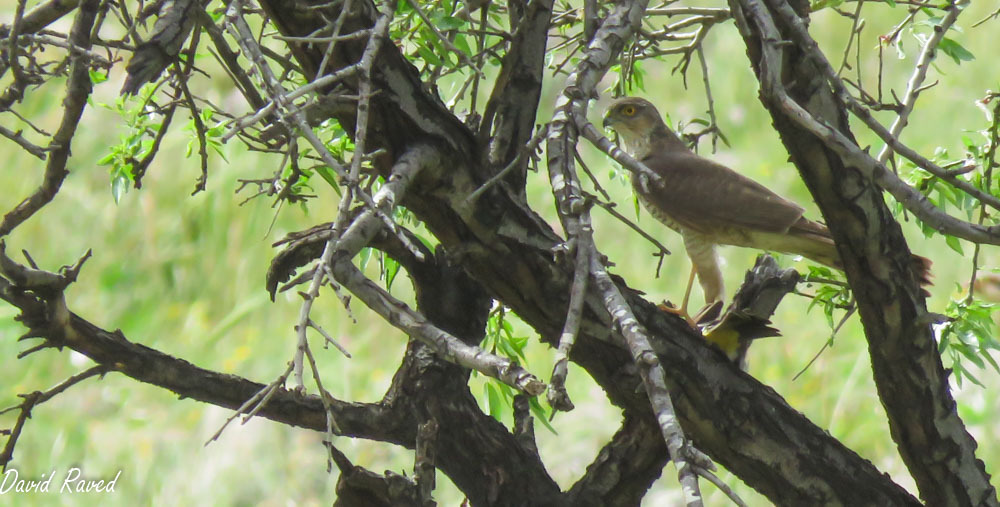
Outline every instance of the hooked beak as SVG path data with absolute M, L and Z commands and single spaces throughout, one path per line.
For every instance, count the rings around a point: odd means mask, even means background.
M 605 116 L 603 120 L 602 125 L 605 130 L 612 128 L 615 122 L 610 117 L 606 116 Z

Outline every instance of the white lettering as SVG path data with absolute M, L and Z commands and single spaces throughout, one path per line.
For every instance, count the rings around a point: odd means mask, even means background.
M 54 468 L 48 478 L 42 482 L 38 491 L 41 492 L 49 492 L 49 487 L 53 477 L 55 476 L 55 470 Z M 43 476 L 44 478 L 44 473 Z
M 11 492 L 20 493 L 46 493 L 50 492 L 51 483 L 56 474 L 55 468 L 49 474 L 41 474 L 39 479 L 21 478 L 17 469 L 11 468 L 4 472 L 0 484 L 0 496 Z M 107 492 L 114 492 L 117 481 L 122 473 L 121 469 L 117 472 L 112 480 L 100 479 L 90 480 L 84 477 L 80 468 L 74 467 L 69 469 L 59 491 L 60 493 Z
M 116 475 L 114 479 L 109 482 L 108 483 L 106 489 L 107 492 L 114 492 L 114 488 L 116 484 L 116 482 L 121 474 L 121 470 L 119 470 Z
M 64 481 L 62 486 L 60 489 L 60 493 L 67 491 L 71 493 L 73 492 L 73 488 L 69 483 L 78 481 L 81 474 L 80 468 L 75 467 L 70 469 L 65 480 Z
M 4 494 L 8 492 L 12 488 L 17 481 L 18 473 L 16 469 L 11 468 L 5 472 L 3 481 L 0 485 L 0 494 Z M 12 473 L 13 473 L 13 481 L 10 486 L 7 485 Z

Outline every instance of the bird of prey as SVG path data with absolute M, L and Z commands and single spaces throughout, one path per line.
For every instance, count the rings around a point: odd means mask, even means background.
M 615 101 L 608 109 L 603 122 L 604 127 L 617 131 L 623 149 L 660 177 L 659 182 L 638 176 L 632 176 L 633 188 L 639 200 L 652 216 L 681 235 L 693 268 L 680 313 L 685 314 L 690 288 L 696 273 L 708 305 L 724 299 L 724 285 L 715 245 L 734 245 L 803 256 L 825 265 L 842 269 L 834 242 L 826 225 L 803 218 L 804 208 L 774 193 L 764 186 L 722 165 L 695 154 L 664 122 L 653 104 L 643 98 L 627 97 Z

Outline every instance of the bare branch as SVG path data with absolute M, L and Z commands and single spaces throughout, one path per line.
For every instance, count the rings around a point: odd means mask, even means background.
M 937 231 L 974 242 L 1000 245 L 1000 226 L 987 227 L 960 220 L 945 213 L 935 206 L 922 194 L 902 180 L 843 134 L 817 119 L 790 98 L 775 77 L 767 76 L 774 81 L 767 83 L 770 90 L 774 90 L 775 98 L 791 119 L 824 141 L 827 145 L 847 162 L 867 175 L 919 218 Z M 823 71 L 826 77 L 833 85 L 834 91 L 850 110 L 898 153 L 933 173 L 943 175 L 947 172 L 902 144 L 889 134 L 887 130 L 875 121 L 870 112 L 848 94 L 843 84 L 827 61 L 818 53 L 817 44 L 809 36 L 801 22 L 790 22 L 795 37 L 799 39 L 810 57 Z M 1000 206 L 1000 200 L 988 196 L 966 184 L 970 193 L 985 202 L 994 201 Z
M 6 235 L 53 199 L 58 192 L 68 172 L 66 166 L 72 141 L 88 98 L 92 90 L 89 72 L 88 57 L 72 51 L 69 56 L 71 64 L 66 86 L 66 94 L 63 103 L 63 116 L 59 127 L 48 146 L 48 157 L 42 184 L 33 193 L 5 215 L 0 223 L 0 238 Z M 71 29 L 69 43 L 75 46 L 88 50 L 91 46 L 90 34 L 97 15 L 99 0 L 83 0 Z
M 79 2 L 75 0 L 50 0 L 37 6 L 23 16 L 18 32 L 22 34 L 36 33 L 70 12 L 78 6 Z M 10 28 L 3 25 L 0 29 L 0 37 L 6 37 L 10 35 L 5 29 Z
M 666 383 L 666 374 L 649 341 L 648 334 L 644 326 L 638 322 L 628 304 L 597 258 L 596 251 L 591 259 L 590 271 L 598 289 L 602 293 L 605 305 L 622 334 L 642 377 L 645 389 L 672 460 L 677 469 L 678 477 L 685 494 L 687 505 L 692 506 L 703 505 L 696 475 L 685 456 L 684 448 L 689 445 L 680 426 Z
M 913 73 L 907 84 L 907 89 L 900 104 L 901 108 L 887 133 L 893 138 L 898 138 L 907 123 L 920 92 L 923 81 L 930 66 L 937 54 L 938 45 L 953 25 L 962 11 L 964 3 L 956 1 L 951 1 L 947 8 L 947 15 L 936 24 L 930 35 L 926 40 L 915 65 Z M 885 165 L 892 153 L 891 147 L 887 144 L 880 152 L 876 160 Z M 860 0 L 858 7 L 859 11 L 862 3 Z
M 909 185 L 864 151 L 853 141 L 826 125 L 819 122 L 775 86 L 778 96 L 791 117 L 819 137 L 825 140 L 829 147 L 872 178 L 917 217 L 940 232 L 978 243 L 1000 244 L 1000 227 L 987 227 L 957 219 L 945 213 L 929 202 L 925 196 Z M 850 95 L 830 64 L 819 51 L 817 43 L 812 39 L 800 21 L 794 21 L 790 23 L 794 37 L 812 60 L 822 71 L 838 96 L 853 114 L 861 120 L 892 149 L 922 168 L 995 208 L 1000 210 L 1000 200 L 949 174 L 947 170 L 930 161 L 902 143 L 873 118 L 869 110 Z
M 552 123 L 549 130 L 548 155 L 550 184 L 558 203 L 557 210 L 578 256 L 576 263 L 589 262 L 588 272 L 604 302 L 604 310 L 608 312 L 627 345 L 634 363 L 639 369 L 647 397 L 656 418 L 669 453 L 676 467 L 687 505 L 700 506 L 702 501 L 697 479 L 682 450 L 688 445 L 675 413 L 666 382 L 665 373 L 649 341 L 647 332 L 635 317 L 631 309 L 601 263 L 601 257 L 592 240 L 589 210 L 583 197 L 573 163 L 578 132 L 591 130 L 592 142 L 606 141 L 586 119 L 585 106 L 589 98 L 596 95 L 596 85 L 612 64 L 614 55 L 621 51 L 623 40 L 631 36 L 636 24 L 624 22 L 632 16 L 640 17 L 646 6 L 642 1 L 631 4 L 619 5 L 604 21 L 595 35 L 583 59 L 569 75 L 562 95 L 558 98 Z M 584 295 L 580 287 L 580 293 L 571 298 L 571 305 L 560 341 L 560 353 L 573 343 Z M 574 275 L 573 289 L 586 283 L 577 271 Z M 636 162 L 640 178 L 647 168 Z M 614 147 L 609 153 L 622 152 Z
M 46 159 L 46 153 L 45 149 L 32 143 L 23 137 L 21 131 L 14 132 L 0 125 L 0 135 L 6 137 L 20 146 L 27 152 L 43 161 Z
M 44 392 L 37 391 L 27 394 L 20 395 L 24 400 L 20 405 L 0 411 L 0 415 L 12 409 L 19 409 L 20 412 L 14 426 L 11 430 L 6 443 L 0 454 L 0 470 L 6 470 L 8 464 L 13 458 L 13 452 L 24 425 L 34 407 L 43 403 L 62 393 L 74 385 L 94 376 L 100 375 L 102 376 L 111 369 L 105 365 L 96 365 L 78 374 L 71 376 L 59 384 Z
M 847 102 L 837 103 L 829 89 L 822 89 L 809 97 L 809 111 L 792 99 L 785 88 L 784 80 L 798 80 L 822 71 L 829 78 L 829 64 L 812 54 L 808 59 L 787 57 L 778 25 L 801 47 L 811 52 L 816 48 L 797 12 L 782 0 L 740 0 L 740 5 L 755 28 L 745 21 L 744 37 L 761 41 L 758 68 L 762 100 L 769 107 L 776 123 L 784 125 L 783 135 L 799 137 L 785 143 L 796 160 L 815 152 L 829 166 L 812 169 L 800 167 L 822 209 L 854 209 L 842 212 L 829 224 L 841 251 L 860 251 L 860 255 L 847 261 L 845 267 L 856 296 L 869 345 L 874 377 L 894 440 L 925 501 L 931 504 L 996 504 L 996 493 L 982 462 L 975 457 L 976 444 L 956 412 L 933 332 L 929 315 L 906 256 L 905 240 L 897 227 L 884 225 L 888 212 L 879 189 L 869 182 L 882 183 L 873 168 L 888 172 L 878 161 L 861 152 L 839 129 L 848 129 L 842 108 Z M 857 167 L 864 176 L 847 190 L 817 183 L 830 180 L 832 171 L 848 167 Z M 812 112 L 837 123 L 836 129 L 815 117 Z M 794 125 L 806 127 L 808 134 L 798 132 Z M 912 358 L 909 362 L 897 361 L 902 354 Z M 890 296 L 897 302 L 893 305 L 884 305 Z M 912 381 L 899 382 L 902 377 Z
M 565 388 L 565 382 L 568 371 L 568 357 L 579 331 L 581 316 L 587 291 L 592 250 L 586 246 L 592 244 L 592 228 L 581 225 L 574 240 L 575 248 L 574 274 L 570 292 L 570 299 L 565 323 L 560 335 L 550 382 L 550 388 L 546 398 L 554 410 L 571 411 L 574 407 Z

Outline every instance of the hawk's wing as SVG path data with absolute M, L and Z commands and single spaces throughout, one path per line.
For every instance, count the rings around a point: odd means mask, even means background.
M 800 219 L 804 211 L 802 207 L 781 197 L 760 184 L 726 167 L 692 153 L 668 152 L 647 157 L 641 161 L 662 178 L 661 182 L 648 182 L 649 187 L 663 185 L 660 189 L 644 188 L 637 178 L 633 178 L 634 187 L 641 197 L 679 226 L 710 235 L 715 231 L 729 229 L 734 227 L 756 231 L 784 233 Z

